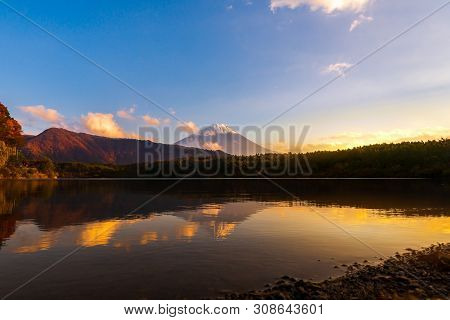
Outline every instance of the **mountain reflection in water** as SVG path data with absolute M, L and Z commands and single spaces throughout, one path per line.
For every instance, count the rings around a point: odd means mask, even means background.
M 450 241 L 450 187 L 444 183 L 414 180 L 398 181 L 278 181 L 288 190 L 298 196 L 296 201 L 268 181 L 183 181 L 132 214 L 132 210 L 165 189 L 171 182 L 165 181 L 0 181 L 0 294 L 4 295 L 78 246 L 84 247 L 81 251 L 15 294 L 12 298 L 168 298 L 191 298 L 214 297 L 224 290 L 247 290 L 256 288 L 285 274 L 318 280 L 343 273 L 335 265 L 365 260 L 376 263 L 382 255 L 390 255 L 407 247 L 416 248 L 439 241 Z M 372 251 L 335 226 L 337 225 L 378 251 Z

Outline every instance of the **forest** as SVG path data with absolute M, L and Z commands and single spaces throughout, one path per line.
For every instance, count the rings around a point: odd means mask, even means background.
M 124 178 L 145 177 L 152 178 L 203 177 L 258 178 L 263 177 L 296 178 L 450 178 L 450 139 L 442 139 L 437 141 L 417 142 L 406 142 L 394 144 L 379 144 L 338 151 L 322 151 L 310 153 L 269 154 L 250 156 L 235 156 L 229 155 L 213 158 L 190 158 L 173 161 L 164 161 L 146 164 L 120 166 L 116 165 L 76 163 L 62 163 L 56 164 L 56 170 L 60 178 L 113 178 L 117 177 Z

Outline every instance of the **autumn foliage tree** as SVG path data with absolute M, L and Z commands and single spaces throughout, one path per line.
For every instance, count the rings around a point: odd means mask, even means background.
M 7 108 L 0 102 L 0 141 L 2 141 L 8 146 L 12 147 L 16 147 L 22 144 L 23 139 L 22 138 L 22 127 L 15 119 L 11 117 L 9 112 Z

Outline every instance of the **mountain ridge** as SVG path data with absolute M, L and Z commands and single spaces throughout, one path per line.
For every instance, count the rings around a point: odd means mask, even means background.
M 141 163 L 149 159 L 152 161 L 163 161 L 192 156 L 204 157 L 221 156 L 225 153 L 218 151 L 205 150 L 174 145 L 164 144 L 148 141 L 125 138 L 110 138 L 84 133 L 78 133 L 60 128 L 50 128 L 37 135 L 32 137 L 28 137 L 22 150 L 25 155 L 30 158 L 36 158 L 47 157 L 56 162 L 79 162 L 113 164 L 126 164 Z

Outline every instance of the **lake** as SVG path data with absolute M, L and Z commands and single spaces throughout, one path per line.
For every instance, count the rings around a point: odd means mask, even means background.
M 182 181 L 171 187 L 174 181 L 99 181 L 0 181 L 0 296 L 5 296 L 65 256 L 69 256 L 33 281 L 10 295 L 10 299 L 179 299 L 212 298 L 227 292 L 258 289 L 284 275 L 317 281 L 342 275 L 346 269 L 340 265 L 354 262 L 376 264 L 384 257 L 435 243 L 450 241 L 450 187 L 449 183 L 420 180 L 276 180 L 277 185 L 265 180 Z

